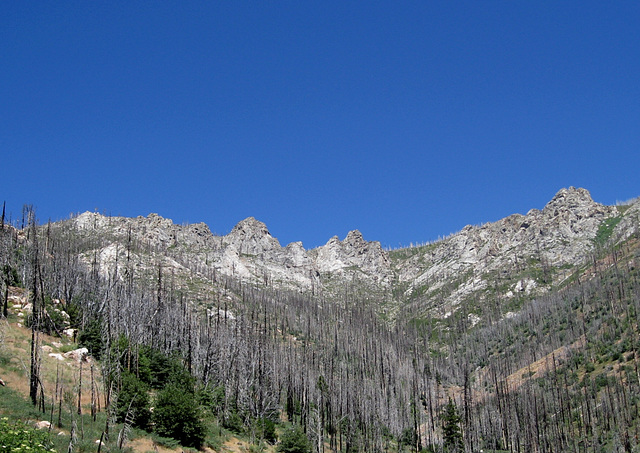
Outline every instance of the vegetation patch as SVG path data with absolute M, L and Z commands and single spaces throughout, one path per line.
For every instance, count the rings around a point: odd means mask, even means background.
M 56 452 L 46 432 L 37 430 L 20 421 L 9 422 L 8 416 L 0 418 L 0 452 L 23 453 L 45 453 Z
M 616 216 L 605 220 L 601 223 L 594 239 L 594 243 L 598 245 L 604 245 L 611 236 L 616 226 L 618 225 L 622 218 L 622 216 Z

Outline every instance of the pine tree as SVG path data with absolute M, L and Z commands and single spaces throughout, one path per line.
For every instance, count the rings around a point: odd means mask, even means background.
M 450 452 L 458 452 L 464 450 L 462 433 L 460 427 L 461 418 L 454 402 L 450 398 L 441 416 L 443 424 L 443 438 L 445 451 Z
M 312 447 L 306 435 L 300 426 L 296 425 L 292 425 L 284 431 L 281 437 L 281 442 L 278 448 L 278 452 L 285 453 L 311 453 Z
M 158 393 L 152 418 L 152 420 L 155 424 L 155 429 L 156 433 L 164 437 L 171 437 L 181 442 L 182 445 L 189 447 L 200 448 L 205 440 L 206 434 L 206 427 L 200 419 L 199 412 L 199 407 L 195 399 L 194 394 L 174 383 L 170 383 L 162 390 Z

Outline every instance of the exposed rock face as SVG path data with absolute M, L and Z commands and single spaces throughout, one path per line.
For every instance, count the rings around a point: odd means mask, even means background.
M 418 304 L 433 315 L 449 315 L 465 299 L 483 300 L 497 286 L 508 286 L 499 296 L 508 298 L 523 294 L 535 294 L 560 282 L 572 272 L 569 268 L 587 258 L 593 249 L 596 236 L 607 218 L 618 222 L 613 235 L 624 239 L 637 230 L 640 213 L 640 201 L 636 200 L 623 210 L 594 202 L 587 190 L 570 187 L 559 191 L 542 210 L 532 209 L 525 215 L 515 214 L 495 222 L 479 226 L 470 226 L 444 240 L 425 246 L 394 251 L 391 258 L 378 242 L 366 241 L 358 230 L 350 231 L 343 241 L 334 235 L 324 246 L 307 251 L 299 241 L 283 247 L 262 222 L 251 217 L 239 222 L 227 236 L 214 236 L 205 224 L 180 226 L 155 214 L 138 218 L 106 217 L 93 213 L 84 213 L 71 221 L 80 235 L 97 235 L 102 239 L 98 249 L 84 254 L 85 265 L 98 265 L 104 276 L 124 278 L 128 272 L 153 275 L 158 266 L 175 276 L 178 282 L 199 276 L 206 281 L 213 275 L 221 275 L 249 282 L 305 291 L 330 291 L 328 281 L 351 282 L 369 290 L 380 290 L 391 299 L 391 288 L 402 287 L 405 294 L 392 301 L 398 306 Z
M 301 242 L 295 242 L 282 247 L 277 239 L 272 236 L 265 224 L 252 217 L 240 221 L 227 236 L 214 236 L 205 224 L 180 226 L 155 214 L 134 219 L 119 217 L 108 218 L 88 211 L 72 220 L 76 228 L 84 233 L 98 232 L 106 238 L 113 237 L 96 253 L 86 254 L 85 262 L 88 266 L 91 260 L 99 259 L 100 271 L 104 277 L 116 275 L 125 276 L 125 263 L 132 259 L 139 263 L 139 268 L 149 270 L 158 263 L 144 258 L 138 248 L 155 248 L 165 253 L 161 261 L 163 268 L 168 269 L 179 275 L 190 273 L 188 268 L 194 261 L 208 267 L 212 267 L 222 275 L 260 283 L 276 283 L 282 287 L 306 290 L 317 288 L 323 272 L 334 273 L 348 280 L 357 267 L 360 278 L 375 284 L 389 284 L 391 279 L 390 259 L 378 242 L 366 242 L 358 230 L 350 232 L 342 243 L 337 237 L 331 239 L 326 245 L 315 250 L 306 251 Z
M 202 223 L 180 226 L 173 223 L 170 219 L 166 219 L 153 212 L 146 217 L 140 216 L 135 218 L 117 217 L 107 217 L 97 213 L 84 212 L 72 220 L 77 229 L 86 233 L 97 232 L 111 236 L 121 244 L 132 241 L 138 243 L 143 243 L 148 246 L 160 249 L 176 246 L 180 243 L 187 246 L 207 246 L 212 235 L 207 225 Z
M 559 280 L 567 276 L 557 270 L 563 266 L 579 263 L 587 257 L 593 248 L 593 240 L 603 221 L 618 214 L 617 208 L 595 203 L 587 190 L 571 188 L 560 190 L 542 211 L 533 209 L 525 215 L 514 214 L 497 222 L 475 227 L 467 226 L 460 232 L 416 254 L 406 261 L 395 263 L 400 282 L 409 282 L 408 296 L 417 288 L 426 289 L 427 294 L 439 291 L 445 286 L 457 285 L 448 295 L 446 301 L 453 306 L 473 293 L 480 293 L 494 283 L 496 279 L 504 279 L 518 274 L 533 267 L 549 274 L 547 278 Z M 535 281 L 520 281 L 514 282 L 512 295 L 520 291 L 531 292 L 537 285 Z
M 355 267 L 366 274 L 371 276 L 374 282 L 384 284 L 388 284 L 391 276 L 391 271 L 390 260 L 387 253 L 383 250 L 379 242 L 369 242 L 365 241 L 361 233 L 357 230 L 353 230 L 348 233 L 344 241 L 340 241 L 337 236 L 332 237 L 325 246 L 319 248 L 317 252 L 316 264 L 319 272 L 339 272 L 349 268 Z
M 281 247 L 277 239 L 272 237 L 265 224 L 250 217 L 240 222 L 239 222 L 225 238 L 223 243 L 234 248 L 241 254 L 254 255 L 264 255 L 279 250 Z

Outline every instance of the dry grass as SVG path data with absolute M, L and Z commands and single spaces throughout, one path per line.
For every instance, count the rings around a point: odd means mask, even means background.
M 91 358 L 81 363 L 69 358 L 59 360 L 49 354 L 62 354 L 62 347 L 71 343 L 62 339 L 40 334 L 39 338 L 40 346 L 41 370 L 40 374 L 46 398 L 52 398 L 56 390 L 56 382 L 62 386 L 62 392 L 72 392 L 76 397 L 76 405 L 79 386 L 81 381 L 81 400 L 83 411 L 90 411 L 91 403 L 91 369 L 93 364 L 94 384 L 94 390 L 96 397 L 100 399 L 100 406 L 104 407 L 104 392 L 99 367 L 95 366 Z M 29 397 L 29 378 L 31 333 L 30 329 L 20 326 L 16 323 L 12 323 L 9 328 L 5 328 L 4 341 L 2 352 L 5 357 L 9 356 L 9 365 L 2 370 L 0 376 L 8 386 L 19 392 L 27 398 Z
M 133 440 L 126 444 L 126 447 L 130 449 L 135 452 L 145 452 L 168 453 L 180 452 L 183 451 L 179 448 L 170 449 L 166 447 L 160 445 L 155 442 L 149 437 L 140 437 Z
M 510 375 L 506 377 L 507 387 L 514 390 L 523 385 L 527 380 L 540 378 L 544 376 L 549 372 L 553 370 L 569 357 L 571 352 L 583 348 L 586 342 L 584 335 L 569 346 L 563 346 L 555 350 L 529 365 L 518 370 Z
M 82 397 L 81 402 L 83 413 L 89 413 L 91 406 L 91 365 L 94 365 L 94 389 L 99 398 L 101 411 L 104 411 L 105 396 L 99 365 L 90 358 L 81 363 L 67 357 L 62 361 L 48 354 L 59 354 L 73 346 L 70 340 L 39 334 L 39 341 L 41 348 L 41 379 L 43 384 L 45 397 L 49 405 L 56 396 L 56 381 L 61 388 L 67 410 L 77 407 L 77 398 L 80 381 L 82 382 L 81 391 Z M 0 359 L 0 376 L 7 387 L 19 393 L 25 400 L 29 400 L 29 380 L 31 337 L 31 330 L 22 325 L 23 317 L 17 317 L 18 308 L 10 312 L 9 322 L 0 320 Z M 158 444 L 149 436 L 141 436 L 130 441 L 125 445 L 130 451 L 144 453 L 175 453 L 183 450 L 179 448 L 171 449 Z M 220 450 L 204 449 L 205 453 L 247 453 L 251 451 L 251 444 L 234 436 L 224 442 Z M 264 452 L 275 452 L 275 447 L 267 447 Z M 69 430 L 61 430 L 68 434 Z

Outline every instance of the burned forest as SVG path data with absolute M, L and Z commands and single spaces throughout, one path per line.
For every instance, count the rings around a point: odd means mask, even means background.
M 247 440 L 255 451 L 322 452 L 488 452 L 570 452 L 637 451 L 640 446 L 640 389 L 638 316 L 640 309 L 640 248 L 638 199 L 616 206 L 597 205 L 583 188 L 562 190 L 542 209 L 514 215 L 491 224 L 472 226 L 439 241 L 389 251 L 354 230 L 343 241 L 336 237 L 318 249 L 306 250 L 298 242 L 282 247 L 261 222 L 247 218 L 226 236 L 213 235 L 205 224 L 178 225 L 157 215 L 127 219 L 86 212 L 58 222 L 38 222 L 36 210 L 26 206 L 18 216 L 3 215 L 0 232 L 1 304 L 4 330 L 16 322 L 31 333 L 27 378 L 30 404 L 55 426 L 66 410 L 75 416 L 106 414 L 100 429 L 105 450 L 123 448 L 130 428 L 173 439 L 185 447 L 222 449 L 218 436 L 224 431 Z M 92 374 L 70 390 L 73 409 L 64 409 L 62 393 L 41 378 L 44 336 L 65 338 L 93 359 L 82 366 Z M 10 363 L 10 353 L 0 348 L 1 363 Z M 94 398 L 94 380 L 103 392 Z

